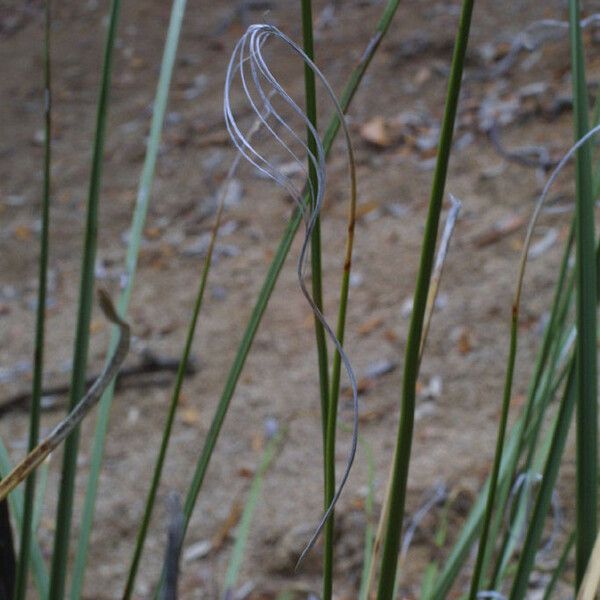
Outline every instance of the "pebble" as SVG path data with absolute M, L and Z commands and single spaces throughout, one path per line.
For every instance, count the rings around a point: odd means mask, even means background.
M 374 379 L 382 376 L 386 374 L 391 372 L 397 368 L 398 363 L 387 359 L 383 359 L 378 361 L 371 363 L 367 368 L 365 372 L 365 377 L 369 379 Z
M 205 557 L 209 554 L 212 549 L 212 542 L 209 540 L 202 540 L 191 545 L 186 548 L 183 554 L 183 562 L 189 562 L 200 559 Z

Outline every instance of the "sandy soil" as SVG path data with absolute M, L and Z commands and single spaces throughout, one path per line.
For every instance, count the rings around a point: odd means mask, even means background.
M 532 53 L 523 52 L 506 74 L 486 80 L 478 75 L 504 52 L 513 36 L 537 18 L 565 18 L 563 2 L 505 4 L 481 0 L 476 8 L 458 131 L 447 188 L 464 203 L 447 262 L 423 365 L 407 507 L 412 514 L 440 482 L 460 500 L 453 503 L 453 529 L 458 526 L 492 462 L 508 339 L 509 312 L 526 219 L 543 182 L 543 171 L 501 157 L 481 128 L 481 107 L 513 102 L 510 121 L 499 128 L 506 148 L 541 143 L 555 160 L 567 149 L 572 136 L 570 108 L 555 101 L 570 94 L 568 51 L 564 37 Z M 403 1 L 397 16 L 348 114 L 358 161 L 360 204 L 346 346 L 359 378 L 381 360 L 396 366 L 361 395 L 361 434 L 376 456 L 376 495 L 379 508 L 395 439 L 402 362 L 408 322 L 406 306 L 412 295 L 431 178 L 431 151 L 425 140 L 441 117 L 458 2 Z M 319 549 L 294 576 L 293 561 L 321 512 L 320 420 L 311 313 L 299 290 L 294 264 L 302 241 L 296 239 L 240 380 L 185 542 L 186 548 L 216 535 L 246 496 L 251 474 L 260 460 L 264 420 L 270 416 L 289 428 L 285 443 L 267 474 L 240 581 L 254 583 L 253 598 L 265 598 L 297 584 L 319 593 Z M 261 20 L 275 23 L 294 39 L 300 39 L 298 3 L 280 1 L 236 14 L 228 3 L 189 2 L 130 316 L 136 338 L 131 360 L 144 349 L 175 359 L 181 350 L 203 260 L 193 249 L 211 225 L 215 194 L 234 155 L 222 122 L 222 89 L 229 52 L 247 24 Z M 165 499 L 171 490 L 186 491 L 231 360 L 291 207 L 284 194 L 243 166 L 236 177 L 242 192 L 225 214 L 230 231 L 219 239 L 223 253 L 214 267 L 194 350 L 200 370 L 187 380 L 136 596 L 147 598 L 161 568 L 165 537 Z M 0 365 L 10 371 L 32 359 L 42 149 L 41 3 L 29 1 L 0 8 L 0 183 Z M 66 381 L 72 348 L 87 181 L 107 2 L 91 1 L 56 5 L 53 25 L 54 133 L 51 280 L 46 362 L 48 381 Z M 169 11 L 169 2 L 124 2 L 117 50 L 101 206 L 98 259 L 103 284 L 115 291 L 126 248 L 125 241 L 144 154 L 144 144 Z M 121 389 L 115 399 L 100 490 L 85 597 L 117 598 L 121 592 L 169 397 L 168 386 Z M 530 266 L 526 280 L 514 408 L 524 395 L 569 220 L 568 213 L 544 213 L 535 241 L 551 240 Z M 338 91 L 368 42 L 384 4 L 346 0 L 317 32 L 317 62 Z M 355 598 L 361 557 L 367 470 L 363 448 L 339 507 L 340 540 L 336 587 L 337 598 Z M 334 320 L 344 241 L 347 185 L 344 149 L 339 144 L 332 154 L 323 221 L 326 314 Z M 231 549 L 228 538 L 205 557 L 182 563 L 181 598 L 217 598 Z M 434 555 L 435 518 L 430 518 L 414 540 L 405 578 L 405 596 L 414 598 L 424 563 Z M 0 419 L 0 433 L 16 460 L 26 445 L 27 417 L 13 410 Z M 44 551 L 50 553 L 60 457 L 53 457 L 40 536 Z M 90 372 L 100 369 L 109 331 L 99 314 L 94 317 Z M 94 417 L 84 424 L 77 499 L 80 510 Z M 293 60 L 285 68 L 291 94 L 302 98 L 301 64 Z M 2 382 L 1 400 L 28 386 L 28 372 Z M 591 78 L 600 66 L 600 50 L 593 34 L 587 36 Z M 555 204 L 568 207 L 572 188 L 566 178 L 552 196 Z M 378 143 L 366 139 L 374 118 L 390 137 Z M 509 219 L 515 226 L 510 234 L 489 237 L 490 230 Z M 339 469 L 345 462 L 350 435 L 340 432 Z M 404 124 L 409 112 L 421 115 L 410 139 Z M 564 475 L 562 500 L 568 512 L 571 478 Z M 341 405 L 341 421 L 350 424 L 352 412 L 347 397 Z M 61 414 L 56 410 L 46 413 L 44 424 L 49 427 Z M 425 394 L 432 380 L 442 383 L 440 393 Z M 326 17 L 326 4 L 316 2 L 315 16 Z M 323 102 L 321 121 L 331 109 Z M 529 84 L 541 84 L 528 95 Z

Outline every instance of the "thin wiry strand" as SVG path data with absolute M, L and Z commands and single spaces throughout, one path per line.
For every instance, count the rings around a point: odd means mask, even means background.
M 527 231 L 524 245 L 521 256 L 517 283 L 513 305 L 518 308 L 520 304 L 524 275 L 533 233 L 542 209 L 549 193 L 550 189 L 560 173 L 576 152 L 580 148 L 600 131 L 600 125 L 597 125 L 575 143 L 567 152 L 560 161 L 548 179 L 537 201 L 530 220 Z
M 262 59 L 261 49 L 266 37 L 254 34 L 249 36 L 248 58 L 245 54 L 245 44 L 239 44 L 239 61 L 236 68 L 239 73 L 244 93 L 253 111 L 266 115 L 262 120 L 265 128 L 299 167 L 308 182 L 311 205 L 320 207 L 323 196 L 319 197 L 318 190 L 314 190 L 303 162 L 292 150 L 267 121 L 267 118 L 272 117 L 285 128 L 302 147 L 317 174 L 317 188 L 324 191 L 325 181 L 324 152 L 316 131 L 301 109 L 297 106 L 272 74 Z M 304 194 L 294 186 L 290 180 L 286 177 L 252 147 L 246 136 L 241 134 L 237 123 L 228 121 L 232 126 L 231 130 L 242 137 L 232 136 L 235 143 L 247 159 L 264 173 L 273 179 L 288 192 L 300 209 L 307 225 L 310 219 L 310 213 L 304 203 Z M 291 128 L 275 109 L 262 88 L 259 75 L 263 77 L 270 87 L 295 112 L 317 141 L 317 153 L 319 158 L 315 157 L 306 144 Z M 250 61 L 253 85 L 263 100 L 262 110 L 259 109 L 253 99 L 244 70 L 245 63 Z M 248 152 L 262 163 L 260 165 L 248 156 Z M 229 116 L 233 118 L 229 107 Z M 226 88 L 226 103 L 228 97 Z M 240 148 L 239 141 L 244 148 Z
M 297 54 L 322 82 L 340 118 L 348 149 L 353 197 L 355 196 L 355 183 L 354 160 L 348 131 L 343 112 L 331 87 L 319 69 L 300 47 L 275 27 L 270 25 L 252 25 L 236 44 L 228 66 L 225 85 L 224 113 L 227 129 L 237 150 L 256 168 L 288 192 L 300 210 L 305 223 L 305 233 L 298 260 L 297 273 L 301 290 L 318 321 L 322 324 L 338 353 L 349 378 L 353 397 L 353 429 L 351 445 L 345 470 L 331 503 L 324 513 L 314 533 L 299 558 L 297 566 L 312 548 L 334 508 L 349 476 L 356 452 L 358 439 L 358 389 L 356 377 L 348 357 L 336 335 L 315 302 L 306 285 L 306 274 L 310 256 L 310 243 L 313 231 L 322 207 L 326 183 L 325 152 L 321 138 L 304 111 L 290 96 L 269 68 L 262 53 L 263 45 L 272 36 L 282 41 Z M 285 174 L 259 152 L 241 129 L 235 117 L 231 102 L 232 84 L 238 74 L 243 92 L 252 110 L 280 148 L 284 150 L 299 167 L 306 179 L 305 191 L 299 190 Z M 298 118 L 314 139 L 316 144 L 316 156 L 309 148 L 307 144 L 292 128 L 287 121 L 276 109 L 271 100 L 273 96 L 278 97 Z M 303 162 L 269 122 L 269 117 L 303 149 L 316 174 L 316 188 L 315 190 Z M 256 104 L 252 91 L 259 97 L 262 107 Z
M 415 533 L 428 513 L 435 507 L 448 499 L 448 490 L 445 484 L 437 484 L 430 494 L 430 496 L 411 518 L 406 530 L 402 544 L 399 560 L 404 561 L 407 555 L 413 540 Z
M 239 41 L 234 50 L 229 66 L 226 80 L 225 97 L 225 118 L 228 130 L 237 148 L 257 169 L 274 180 L 285 189 L 299 206 L 305 217 L 307 209 L 302 204 L 303 195 L 290 181 L 256 150 L 239 128 L 229 104 L 230 91 L 230 84 L 238 70 L 244 93 L 253 112 L 258 115 L 264 127 L 290 156 L 307 177 L 307 172 L 302 161 L 278 135 L 267 121 L 268 116 L 272 116 L 289 131 L 292 135 L 301 145 L 319 176 L 324 172 L 324 161 L 319 165 L 316 158 L 310 151 L 305 142 L 295 134 L 274 108 L 268 97 L 263 90 L 257 73 L 262 74 L 274 92 L 283 97 L 287 104 L 294 103 L 263 63 L 257 71 L 257 63 L 264 40 L 255 36 L 250 39 L 249 56 L 244 55 L 246 51 L 245 44 L 248 33 Z M 252 80 L 264 104 L 261 110 L 256 106 L 249 87 L 244 69 L 246 62 L 250 62 L 253 76 Z M 311 129 L 311 133 L 316 134 L 311 124 L 299 108 L 294 105 L 304 125 Z M 309 180 L 311 201 L 316 202 L 316 195 Z M 325 182 L 318 181 L 320 185 Z M 239 54 L 239 60 L 235 57 Z

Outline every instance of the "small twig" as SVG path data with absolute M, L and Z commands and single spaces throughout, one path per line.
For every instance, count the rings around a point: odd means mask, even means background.
M 514 37 L 508 53 L 490 69 L 483 69 L 471 74 L 471 79 L 484 80 L 494 79 L 504 75 L 511 69 L 522 51 L 533 52 L 539 48 L 548 41 L 555 41 L 568 33 L 569 25 L 568 21 L 562 21 L 551 19 L 546 19 L 533 22 L 524 30 Z M 581 29 L 585 28 L 600 21 L 600 14 L 593 14 L 580 21 Z
M 126 381 L 147 374 L 170 373 L 176 373 L 180 359 L 158 356 L 150 352 L 145 352 L 140 363 L 122 368 L 117 375 L 116 382 L 117 387 L 121 386 L 136 387 L 143 387 L 145 382 L 140 381 L 133 383 Z M 17 392 L 0 403 L 0 415 L 16 410 L 28 410 L 31 397 L 31 390 Z M 66 395 L 69 391 L 69 384 L 59 384 L 42 389 L 42 397 L 50 397 Z M 194 360 L 190 360 L 186 366 L 186 375 L 195 375 L 199 368 Z M 88 390 L 102 374 L 96 374 L 89 377 L 85 383 Z M 147 385 L 161 385 L 165 382 L 160 379 L 152 379 Z M 60 407 L 61 403 L 57 402 L 41 408 L 52 409 Z M 166 383 L 170 383 L 170 379 Z
M 120 333 L 119 343 L 112 357 L 98 378 L 89 390 L 68 415 L 52 431 L 48 436 L 25 457 L 0 483 L 0 501 L 4 498 L 39 465 L 45 460 L 50 453 L 60 445 L 95 405 L 105 390 L 117 374 L 128 352 L 130 343 L 130 329 L 128 323 L 121 319 L 117 313 L 108 294 L 101 288 L 98 292 L 98 300 L 101 308 L 106 318 L 119 327 Z
M 500 130 L 498 125 L 494 124 L 487 132 L 488 138 L 496 151 L 505 159 L 527 167 L 540 168 L 546 172 L 554 168 L 558 163 L 550 158 L 548 150 L 543 146 L 527 146 L 511 150 L 505 148 L 500 139 Z

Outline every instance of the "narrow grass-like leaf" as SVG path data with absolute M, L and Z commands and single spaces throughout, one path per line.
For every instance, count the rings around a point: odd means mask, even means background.
M 97 240 L 98 208 L 101 184 L 103 157 L 111 82 L 113 55 L 121 4 L 121 0 L 112 0 L 106 38 L 98 103 L 87 209 L 86 226 L 81 272 L 78 312 L 74 349 L 69 405 L 70 410 L 85 393 L 85 374 L 87 363 L 94 280 L 94 272 Z M 56 521 L 49 596 L 51 600 L 62 600 L 65 594 L 69 541 L 71 528 L 77 459 L 79 440 L 79 433 L 77 429 L 66 441 L 65 446 Z
M 445 598 L 449 592 L 469 555 L 472 546 L 481 527 L 485 513 L 486 501 L 489 491 L 490 479 L 488 478 L 475 502 L 458 538 L 453 547 L 437 580 L 431 599 Z M 524 426 L 524 415 L 521 415 L 509 435 L 502 458 L 499 481 L 502 485 L 508 478 L 511 471 L 513 461 L 517 460 L 521 441 L 520 431 Z
M 237 156 L 230 168 L 224 184 L 221 188 L 218 206 L 195 300 L 183 350 L 179 365 L 162 435 L 161 442 L 139 530 L 123 596 L 123 600 L 127 600 L 133 594 L 135 581 L 147 534 L 166 457 L 175 416 L 179 402 L 187 365 L 188 364 L 210 270 L 212 263 L 212 258 L 224 208 L 224 204 L 227 188 L 237 167 L 239 159 Z
M 46 0 L 44 19 L 44 157 L 40 244 L 40 252 L 38 264 L 38 294 L 36 315 L 35 348 L 34 352 L 32 394 L 30 413 L 28 448 L 30 452 L 37 444 L 39 439 L 44 352 L 45 324 L 49 246 L 50 192 L 51 176 L 51 71 L 50 38 L 51 9 L 50 0 Z M 36 484 L 35 473 L 32 473 L 26 483 L 24 495 L 23 518 L 21 529 L 20 547 L 15 586 L 15 600 L 24 600 L 27 592 L 28 574 L 31 540 L 35 530 L 33 523 L 34 519 L 34 503 Z
M 324 466 L 325 474 L 324 497 L 325 510 L 329 510 L 335 500 L 335 444 L 341 368 L 343 357 L 339 347 L 335 350 L 330 389 L 328 383 L 327 354 L 324 335 L 325 329 L 321 318 L 315 318 L 316 327 L 322 406 L 322 422 L 324 434 Z M 354 159 L 349 137 L 346 131 L 346 139 L 348 147 L 351 187 L 349 211 L 348 234 L 345 255 L 337 326 L 335 336 L 340 347 L 343 346 L 355 223 L 356 205 L 356 180 Z M 324 529 L 323 591 L 322 595 L 324 599 L 330 599 L 332 594 L 334 554 L 334 512 L 331 510 Z M 320 237 L 320 218 L 317 214 L 312 234 L 311 247 L 313 285 L 313 294 L 316 307 L 322 312 Z M 312 125 L 312 129 L 316 129 L 315 74 L 313 66 L 305 60 L 305 80 L 307 116 Z M 303 0 L 302 14 L 305 54 L 313 62 L 312 21 L 310 0 Z M 310 160 L 309 183 L 313 190 L 318 183 L 316 172 Z M 309 129 L 308 149 L 313 155 L 316 151 L 316 141 Z
M 565 351 L 564 343 L 569 337 L 565 332 L 567 324 L 567 314 L 573 294 L 573 280 L 571 276 L 567 277 L 568 265 L 573 236 L 568 239 L 562 261 L 550 318 L 546 329 L 529 391 L 524 414 L 524 427 L 520 428 L 523 438 L 527 437 L 528 451 L 524 444 L 521 449 L 528 452 L 522 469 L 523 473 L 537 472 L 537 468 L 533 467 L 533 461 L 538 439 L 548 404 L 554 396 L 557 385 L 555 374 L 561 372 L 559 362 Z M 489 539 L 496 539 L 503 521 L 509 495 L 510 483 L 514 481 L 518 455 L 515 455 L 515 459 L 509 475 L 498 487 L 496 498 L 496 517 L 491 529 Z M 510 529 L 505 534 L 492 579 L 490 589 L 498 589 L 516 543 Z M 487 573 L 487 564 L 492 553 L 491 544 L 484 560 L 483 573 Z M 520 493 L 516 501 L 518 505 L 529 500 Z M 516 508 L 517 512 L 523 514 L 523 510 Z
M 577 470 L 576 519 L 577 540 L 576 545 L 576 589 L 581 582 L 595 541 L 597 530 L 598 467 L 597 452 L 597 363 L 596 286 L 594 216 L 594 200 L 592 191 L 591 144 L 585 144 L 578 149 L 576 160 L 576 261 L 577 293 L 576 297 L 577 351 L 576 383 L 577 391 Z M 580 140 L 588 131 L 588 102 L 583 50 L 579 18 L 580 10 L 578 0 L 569 0 L 569 11 L 572 78 L 573 85 L 575 138 Z
M 317 352 L 321 406 L 321 416 L 323 435 L 324 497 L 324 508 L 327 509 L 331 502 L 335 493 L 335 464 L 331 464 L 328 450 L 335 442 L 328 439 L 329 425 L 328 417 L 331 403 L 329 385 L 328 356 L 324 326 L 315 314 L 314 320 Z M 322 272 L 321 263 L 321 239 L 320 216 L 317 216 L 312 233 L 311 246 L 311 267 L 313 299 L 318 309 L 323 312 Z M 332 513 L 324 528 L 323 573 L 322 580 L 322 600 L 330 600 L 332 593 L 334 553 L 333 535 L 334 529 L 334 514 Z M 305 111 L 313 130 L 317 130 L 317 114 L 315 74 L 306 61 L 304 67 L 305 99 Z M 314 50 L 311 0 L 301 0 L 301 14 L 303 37 L 303 49 L 308 58 L 314 62 Z M 308 160 L 309 184 L 312 189 L 316 189 L 319 184 L 316 170 L 312 161 Z M 310 155 L 317 156 L 317 142 L 310 128 L 307 128 L 307 144 Z M 332 432 L 335 439 L 335 417 Z
M 486 504 L 486 509 L 474 572 L 471 581 L 470 600 L 476 600 L 482 573 L 482 569 L 485 555 L 491 549 L 488 545 L 488 536 L 491 524 L 495 498 L 500 473 L 500 469 L 504 448 L 504 442 L 509 412 L 513 378 L 517 347 L 518 327 L 518 299 L 513 304 L 511 324 L 509 355 L 500 420 L 497 438 L 494 462 Z
M 576 358 L 571 358 L 568 371 L 568 381 L 554 431 L 554 437 L 546 463 L 541 487 L 537 497 L 536 504 L 515 577 L 511 593 L 511 600 L 520 599 L 525 594 L 530 573 L 533 567 L 537 548 L 542 535 L 544 523 L 551 501 L 551 497 L 554 487 L 575 402 L 576 395 Z M 555 175 L 570 156 L 600 130 L 597 126 L 580 139 L 564 158 L 556 169 Z M 595 270 L 600 269 L 600 244 L 595 251 Z M 598 296 L 598 287 L 600 279 L 596 279 L 596 299 Z
M 568 433 L 575 404 L 576 392 L 575 361 L 572 361 L 567 384 L 556 421 L 551 448 L 543 473 L 543 477 L 525 542 L 522 551 L 510 596 L 510 600 L 520 600 L 525 597 L 530 573 L 534 565 L 536 554 L 543 531 L 544 523 L 551 501 L 552 492 L 554 488 L 564 447 Z
M 255 509 L 261 493 L 264 476 L 281 444 L 286 434 L 285 428 L 269 440 L 265 448 L 258 468 L 254 476 L 248 493 L 247 498 L 235 535 L 235 541 L 226 572 L 223 586 L 225 599 L 234 591 L 242 564 L 247 551 L 247 543 L 251 524 Z
M 473 8 L 474 0 L 464 0 L 452 62 L 445 111 L 438 149 L 438 156 L 433 181 L 428 214 L 423 237 L 422 253 L 413 304 L 413 310 L 409 331 L 405 357 L 402 391 L 401 414 L 395 453 L 389 506 L 378 587 L 378 600 L 391 600 L 394 588 L 405 501 L 413 431 L 416 388 L 423 323 L 433 265 L 439 220 L 441 211 L 455 120 Z
M 566 544 L 557 564 L 552 571 L 552 576 L 545 590 L 543 600 L 551 600 L 555 597 L 554 592 L 556 586 L 566 567 L 567 560 L 575 542 L 575 532 L 572 532 Z
M 373 522 L 374 514 L 375 478 L 375 462 L 372 448 L 364 441 L 362 444 L 366 455 L 367 463 L 367 493 L 365 501 L 365 511 L 366 523 L 363 548 L 363 563 L 358 600 L 368 600 L 369 584 L 369 574 L 371 570 L 371 562 L 373 555 L 373 548 L 375 531 L 375 527 Z
M 158 152 L 170 85 L 185 8 L 186 0 L 174 0 L 165 45 L 154 104 L 152 120 L 145 159 L 138 189 L 126 259 L 126 282 L 118 301 L 119 314 L 126 315 L 134 284 L 141 241 L 145 224 Z M 98 484 L 112 400 L 114 393 L 114 384 L 111 384 L 101 399 L 91 454 L 90 467 L 82 517 L 81 527 L 73 572 L 71 591 L 71 600 L 78 600 L 82 595 L 88 550 L 94 515 Z M 107 361 L 114 351 L 118 342 L 118 331 L 114 330 L 107 357 Z
M 450 194 L 451 207 L 448 213 L 444 229 L 437 252 L 427 299 L 419 351 L 419 366 L 422 359 L 434 311 L 441 280 L 451 239 L 462 205 L 457 198 Z M 390 468 L 384 498 L 373 545 L 372 555 L 368 561 L 370 565 L 366 584 L 367 594 L 372 588 L 375 576 L 375 571 L 379 558 L 379 554 L 386 525 L 390 499 L 393 472 Z M 397 576 L 396 581 L 400 581 Z
M 326 444 L 326 434 L 327 414 L 329 399 L 329 382 L 328 359 L 325 331 L 321 322 L 315 316 L 315 331 L 318 363 L 324 449 Z M 322 313 L 323 310 L 322 287 L 321 248 L 320 217 L 316 218 L 311 241 L 311 257 L 312 291 L 314 302 Z M 313 130 L 317 130 L 317 112 L 315 74 L 306 62 L 304 68 L 305 98 L 305 111 Z M 314 50 L 311 0 L 301 0 L 301 12 L 304 53 L 314 62 Z M 317 143 L 311 128 L 307 128 L 307 144 L 309 152 L 313 157 L 317 155 Z M 309 184 L 314 190 L 318 185 L 318 179 L 316 170 L 312 161 L 308 159 L 308 172 Z M 325 479 L 327 476 L 327 471 L 324 460 Z M 325 507 L 329 506 L 326 496 L 325 498 Z
M 36 473 L 39 477 L 39 481 L 37 481 L 32 524 L 32 529 L 35 533 L 39 528 L 43 514 L 49 471 L 49 461 L 46 461 L 38 468 Z
M 438 572 L 438 568 L 436 563 L 428 563 L 426 567 L 425 572 L 422 579 L 421 586 L 421 593 L 420 598 L 424 599 L 426 598 L 430 598 L 433 590 L 435 582 Z
M 516 333 L 515 326 L 515 309 L 518 312 L 527 257 L 533 231 L 551 187 L 561 171 L 575 153 L 582 147 L 586 145 L 590 138 L 598 132 L 600 128 L 594 128 L 572 146 L 559 163 L 549 178 L 537 202 L 530 221 L 520 263 L 517 287 L 513 304 L 511 343 L 505 388 L 505 399 L 506 403 L 506 386 L 511 380 L 509 376 L 514 368 L 514 363 L 516 356 L 516 345 L 513 350 L 514 337 Z M 563 260 L 559 284 L 553 309 L 551 324 L 556 316 L 561 314 L 561 305 L 564 309 L 563 301 L 568 307 L 569 299 L 568 294 L 559 302 L 563 282 L 566 276 L 566 265 L 570 244 L 570 238 Z M 529 423 L 532 413 L 532 406 L 539 404 L 531 402 L 536 398 L 538 389 L 534 389 L 526 408 L 524 416 L 518 422 L 514 430 L 519 436 L 523 436 Z M 461 537 L 460 542 L 455 548 L 451 556 L 451 563 L 458 559 L 464 560 L 468 547 L 461 545 L 468 540 Z M 554 340 L 554 330 L 547 330 L 543 346 L 543 355 L 544 361 L 550 348 L 549 344 Z M 488 499 L 485 519 L 489 518 L 490 500 L 496 491 L 486 486 L 486 495 Z M 519 449 L 510 452 L 512 465 L 510 472 L 514 472 L 519 453 Z M 497 469 L 503 470 L 504 455 L 499 461 L 497 453 L 492 476 Z M 449 585 L 451 581 L 445 577 L 451 572 L 447 570 L 444 574 L 444 586 Z M 541 371 L 537 370 L 535 380 L 537 384 L 540 380 Z M 449 566 L 456 577 L 458 565 Z M 546 399 L 543 395 L 539 401 L 546 403 Z M 475 522 L 469 521 L 469 527 L 475 526 Z M 483 552 L 490 552 L 486 544 Z M 469 529 L 469 535 L 473 534 L 475 530 Z M 523 438 L 519 447 L 523 448 Z M 504 487 L 509 482 L 504 479 Z M 538 368 L 543 363 L 538 362 Z

